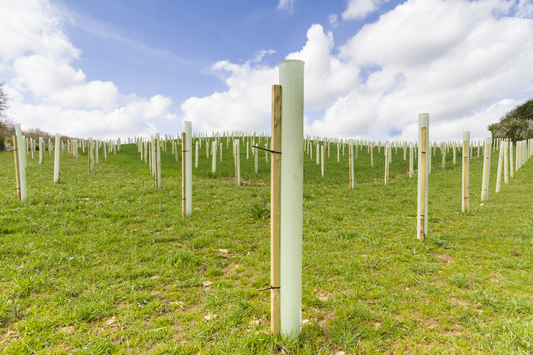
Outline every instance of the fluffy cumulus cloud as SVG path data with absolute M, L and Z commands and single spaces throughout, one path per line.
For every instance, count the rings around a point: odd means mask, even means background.
M 333 36 L 331 32 L 325 33 L 322 26 L 316 24 L 311 26 L 307 33 L 307 42 L 301 51 L 288 54 L 286 58 L 302 60 L 306 63 L 305 68 L 304 88 L 306 104 L 306 108 L 318 110 L 329 106 L 341 95 L 359 83 L 358 75 L 359 73 L 359 68 L 342 61 L 331 53 L 334 46 Z
M 365 18 L 369 14 L 376 11 L 384 1 L 380 0 L 349 0 L 347 6 L 346 10 L 342 14 L 342 18 L 345 20 L 360 20 Z
M 146 135 L 155 132 L 155 127 L 145 120 L 156 118 L 173 119 L 177 117 L 167 111 L 172 102 L 169 98 L 157 95 L 149 99 L 139 99 L 134 95 L 122 96 L 112 81 L 88 80 L 82 70 L 75 68 L 74 64 L 81 54 L 80 50 L 74 47 L 65 34 L 63 23 L 68 20 L 46 0 L 27 0 L 25 1 L 5 1 L 0 3 L 0 33 L 9 35 L 0 36 L 0 68 L 7 80 L 11 95 L 14 99 L 12 106 L 17 122 L 21 122 L 25 128 L 38 127 L 46 131 L 52 131 L 74 136 L 116 137 L 117 134 Z M 125 101 L 126 105 L 119 108 L 118 101 Z M 26 99 L 33 99 L 33 103 L 28 103 Z
M 262 65 L 258 62 L 267 51 L 262 51 L 260 56 L 243 64 L 234 64 L 227 61 L 221 61 L 215 64 L 212 69 L 218 71 L 229 73 L 226 82 L 229 88 L 226 92 L 217 92 L 210 96 L 202 98 L 193 97 L 187 100 L 181 107 L 185 115 L 185 120 L 191 120 L 201 131 L 226 130 L 249 130 L 268 131 L 270 127 L 271 93 L 271 86 L 279 82 L 277 67 L 273 68 Z M 332 33 L 325 33 L 322 25 L 313 25 L 307 32 L 308 41 L 301 51 L 288 54 L 286 59 L 296 59 L 305 61 L 305 103 L 307 108 L 318 110 L 324 109 L 334 103 L 338 96 L 347 93 L 358 81 L 358 68 L 346 64 L 330 53 L 334 45 Z
M 533 58 L 533 24 L 531 19 L 510 16 L 511 4 L 501 1 L 468 2 L 464 1 L 415 0 L 406 2 L 381 17 L 377 22 L 367 25 L 340 49 L 339 57 L 360 68 L 376 68 L 368 76 L 366 81 L 357 86 L 327 109 L 323 119 L 313 122 L 311 129 L 334 135 L 341 132 L 353 136 L 391 137 L 411 126 L 420 112 L 429 112 L 431 122 L 442 129 L 432 130 L 432 139 L 448 139 L 460 136 L 461 131 L 466 129 L 460 124 L 473 120 L 479 124 L 478 134 L 487 135 L 486 126 L 501 117 L 493 114 L 499 110 L 492 106 L 512 108 L 506 100 L 527 95 L 533 86 L 533 70 L 529 64 Z M 443 127 L 453 127 L 452 131 Z
M 231 63 L 227 61 L 219 61 L 211 68 L 216 71 L 228 74 L 226 81 L 229 88 L 226 92 L 216 92 L 210 96 L 201 98 L 193 97 L 187 100 L 182 104 L 181 108 L 184 113 L 184 120 L 193 121 L 193 126 L 201 131 L 233 131 L 237 130 L 244 131 L 268 131 L 270 127 L 270 113 L 271 85 L 278 83 L 278 71 L 274 68 L 269 68 L 258 63 L 257 59 L 261 59 L 262 55 L 253 62 L 249 61 L 241 65 Z
M 419 113 L 429 112 L 431 140 L 460 139 L 463 130 L 471 130 L 473 139 L 490 135 L 486 127 L 529 96 L 533 90 L 533 10 L 529 1 L 488 0 L 471 2 L 464 0 L 409 0 L 382 15 L 374 22 L 365 25 L 342 45 L 335 46 L 333 35 L 317 24 L 311 26 L 307 33 L 307 42 L 301 50 L 287 55 L 287 59 L 300 59 L 305 61 L 305 107 L 307 111 L 323 112 L 322 116 L 313 120 L 306 120 L 305 134 L 335 137 L 352 137 L 366 139 L 415 139 Z M 187 117 L 205 123 L 206 127 L 232 129 L 243 124 L 246 129 L 268 129 L 270 106 L 270 86 L 277 82 L 277 68 L 220 62 L 212 68 L 228 72 L 228 91 L 203 98 L 191 98 L 181 107 Z M 342 15 L 343 20 L 358 19 L 375 10 L 386 1 L 352 0 Z M 263 123 L 254 123 L 250 116 Z

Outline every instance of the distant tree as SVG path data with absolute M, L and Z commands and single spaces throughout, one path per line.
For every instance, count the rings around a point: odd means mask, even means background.
M 11 99 L 5 91 L 5 83 L 0 81 L 0 136 L 4 136 L 11 137 L 14 133 L 14 123 L 12 119 L 8 117 L 7 112 L 9 108 L 9 102 Z
M 530 100 L 508 112 L 502 117 L 498 123 L 495 123 L 488 126 L 488 130 L 491 131 L 493 138 L 508 138 L 515 142 L 519 140 L 523 140 L 533 138 L 533 99 Z

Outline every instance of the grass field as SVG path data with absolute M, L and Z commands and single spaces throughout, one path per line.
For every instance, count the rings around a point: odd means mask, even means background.
M 147 165 L 141 162 L 135 145 L 123 145 L 121 151 L 104 161 L 102 152 L 93 172 L 88 174 L 86 154 L 77 159 L 64 153 L 60 184 L 53 184 L 53 161 L 46 151 L 44 165 L 30 159 L 27 171 L 28 201 L 22 204 L 16 201 L 13 153 L 0 153 L 0 354 L 343 354 L 531 354 L 533 350 L 533 295 L 532 286 L 533 218 L 532 209 L 533 167 L 528 161 L 496 195 L 497 154 L 493 153 L 489 202 L 480 205 L 482 160 L 475 152 L 471 162 L 471 212 L 461 213 L 461 161 L 453 166 L 451 152 L 443 171 L 439 149 L 433 158 L 429 189 L 429 238 L 423 244 L 416 239 L 416 177 L 409 180 L 402 150 L 393 153 L 390 184 L 383 185 L 384 157 L 374 149 L 375 167 L 371 169 L 366 147 L 358 152 L 355 190 L 348 190 L 348 150 L 337 164 L 335 144 L 326 165 L 326 178 L 322 178 L 314 159 L 305 159 L 303 267 L 303 325 L 301 337 L 295 342 L 270 336 L 270 293 L 258 291 L 270 283 L 269 170 L 262 152 L 257 176 L 253 171 L 253 158 L 241 147 L 243 187 L 232 186 L 233 160 L 223 138 L 223 159 L 214 175 L 202 147 L 199 167 L 193 171 L 193 216 L 187 219 L 181 216 L 181 162 L 176 162 L 170 151 L 162 153 L 162 190 L 156 190 Z

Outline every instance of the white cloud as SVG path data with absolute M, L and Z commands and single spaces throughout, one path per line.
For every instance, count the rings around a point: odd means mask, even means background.
M 140 100 L 132 102 L 125 107 L 120 108 L 119 111 L 127 112 L 129 116 L 139 116 L 145 119 L 163 118 L 168 119 L 172 119 L 177 117 L 175 115 L 169 114 L 168 107 L 172 104 L 172 100 L 169 98 L 161 95 L 157 95 L 152 97 L 149 101 L 145 100 L 140 101 Z
M 531 3 L 531 0 L 519 0 L 517 6 L 517 14 L 519 17 L 528 18 L 532 18 L 533 16 L 533 3 Z
M 338 15 L 334 14 L 332 14 L 328 16 L 328 20 L 332 28 L 336 28 L 338 25 Z
M 278 10 L 285 10 L 287 11 L 292 12 L 294 7 L 294 2 L 297 0 L 280 0 L 278 6 Z
M 341 15 L 344 20 L 361 20 L 365 18 L 368 14 L 377 11 L 382 2 L 381 0 L 349 0 L 347 6 L 346 10 Z
M 185 120 L 193 121 L 193 125 L 203 131 L 224 130 L 269 130 L 270 125 L 271 93 L 271 85 L 278 83 L 278 69 L 267 67 L 262 65 L 252 66 L 250 61 L 240 65 L 231 63 L 227 61 L 220 61 L 213 66 L 213 70 L 229 72 L 230 76 L 226 80 L 229 89 L 221 93 L 217 92 L 210 96 L 202 98 L 193 97 L 187 100 L 181 107 L 185 115 Z M 299 59 L 305 61 L 305 103 L 307 108 L 319 110 L 329 106 L 336 100 L 338 96 L 347 92 L 358 83 L 358 68 L 347 65 L 331 54 L 334 43 L 332 33 L 325 34 L 321 25 L 313 25 L 307 32 L 308 41 L 301 51 L 289 54 L 285 59 Z
M 0 4 L 0 35 L 0 59 L 4 61 L 14 60 L 28 52 L 37 52 L 47 56 L 64 57 L 77 57 L 80 51 L 73 46 L 68 40 L 62 29 L 62 16 L 55 7 L 51 6 L 46 0 L 26 0 L 22 1 L 2 1 Z
M 62 25 L 66 18 L 52 5 L 46 0 L 27 0 L 25 1 L 4 1 L 0 3 L 0 54 L 0 66 L 2 70 L 14 75 L 8 81 L 9 92 L 14 99 L 12 108 L 16 121 L 22 123 L 24 128 L 37 127 L 47 131 L 82 137 L 90 135 L 97 137 L 115 137 L 119 134 L 148 135 L 155 132 L 155 127 L 144 120 L 156 119 L 176 119 L 176 115 L 169 113 L 169 107 L 172 103 L 171 99 L 157 94 L 149 99 L 138 99 L 135 94 L 121 95 L 113 82 L 96 80 L 86 81 L 86 76 L 81 69 L 76 69 L 73 65 L 74 61 L 80 57 L 81 51 L 73 46 L 64 32 Z M 26 94 L 31 94 L 38 103 L 34 105 L 24 102 Z M 126 102 L 125 106 L 117 107 L 120 98 Z
M 367 25 L 345 45 L 341 47 L 339 57 L 353 65 L 370 70 L 366 81 L 352 89 L 349 94 L 340 98 L 326 110 L 324 117 L 312 123 L 310 132 L 333 136 L 349 136 L 385 138 L 396 135 L 399 130 L 404 138 L 416 122 L 418 113 L 429 112 L 431 125 L 439 128 L 429 130 L 436 133 L 431 139 L 450 139 L 460 136 L 466 123 L 476 122 L 478 129 L 471 129 L 474 134 L 484 136 L 488 134 L 487 125 L 495 120 L 494 112 L 499 114 L 505 112 L 494 109 L 489 112 L 482 108 L 516 97 L 522 97 L 533 89 L 533 70 L 529 64 L 533 58 L 533 24 L 531 20 L 502 15 L 511 7 L 504 1 L 469 2 L 465 1 L 415 0 L 407 2 L 384 15 L 375 23 Z
M 27 56 L 18 58 L 14 61 L 13 67 L 18 75 L 11 81 L 18 90 L 24 91 L 28 88 L 36 97 L 55 104 L 70 108 L 97 108 L 108 110 L 115 106 L 118 98 L 118 90 L 112 82 L 92 81 L 85 83 L 85 74 L 80 70 L 75 70 L 69 63 L 69 58 L 55 58 L 50 56 L 36 55 Z
M 266 55 L 270 55 L 276 53 L 276 51 L 272 50 L 261 50 L 256 56 L 253 60 L 253 62 L 261 62 L 263 57 Z
M 154 125 L 147 122 L 139 116 L 130 114 L 126 106 L 108 113 L 97 110 L 86 111 L 82 110 L 64 109 L 58 106 L 54 106 L 46 104 L 34 105 L 18 103 L 13 105 L 14 110 L 16 111 L 18 120 L 23 122 L 23 128 L 41 127 L 46 127 L 46 131 L 50 133 L 60 133 L 68 136 L 85 137 L 112 138 L 139 135 L 148 136 L 157 131 Z
M 289 54 L 285 59 L 296 59 L 303 60 L 305 65 L 304 91 L 306 103 L 306 107 L 312 109 L 322 109 L 332 104 L 339 96 L 354 87 L 359 83 L 359 68 L 355 66 L 343 62 L 331 54 L 334 44 L 332 32 L 325 33 L 321 25 L 316 24 L 311 26 L 307 33 L 308 40 L 301 51 Z
M 270 117 L 271 85 L 278 83 L 278 72 L 275 68 L 271 68 L 261 65 L 251 66 L 250 61 L 240 65 L 224 61 L 219 61 L 211 69 L 231 73 L 226 80 L 229 89 L 224 92 L 216 92 L 210 96 L 201 98 L 191 97 L 182 104 L 181 108 L 184 113 L 184 120 L 192 121 L 194 127 L 201 131 L 268 131 L 270 127 Z
M 430 112 L 430 139 L 459 139 L 464 130 L 470 130 L 473 138 L 481 138 L 489 134 L 486 127 L 497 120 L 533 90 L 533 21 L 518 14 L 511 14 L 513 4 L 503 0 L 489 0 L 481 2 L 430 0 L 410 0 L 380 17 L 375 23 L 367 24 L 336 52 L 332 33 L 326 33 L 320 25 L 314 24 L 307 32 L 307 42 L 301 50 L 287 55 L 287 59 L 300 59 L 305 61 L 305 110 L 325 110 L 322 118 L 311 121 L 306 114 L 305 134 L 335 137 L 358 137 L 364 139 L 387 139 L 393 137 L 415 139 L 419 112 Z M 229 72 L 228 90 L 202 98 L 191 98 L 181 105 L 187 119 L 195 120 L 195 126 L 207 130 L 268 130 L 270 115 L 270 86 L 277 82 L 277 69 L 263 66 L 238 65 L 223 61 L 212 68 Z
M 490 137 L 490 133 L 487 129 L 487 125 L 497 122 L 504 114 L 523 102 L 517 102 L 512 99 L 504 99 L 492 105 L 486 109 L 470 113 L 465 116 L 452 120 L 443 120 L 431 123 L 429 128 L 430 140 L 457 140 L 462 139 L 462 132 L 469 131 L 472 139 L 480 139 L 486 137 Z M 394 140 L 412 140 L 418 135 L 418 122 L 412 122 L 403 130 L 401 134 L 390 138 Z M 433 120 L 430 113 L 430 121 Z

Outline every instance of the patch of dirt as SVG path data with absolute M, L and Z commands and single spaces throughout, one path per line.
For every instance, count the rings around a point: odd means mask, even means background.
M 12 330 L 8 330 L 6 333 L 0 334 L 0 344 L 8 343 L 15 339 L 18 335 L 18 332 Z
M 226 276 L 230 274 L 237 269 L 241 267 L 241 265 L 239 264 L 231 264 L 224 268 L 223 267 L 224 276 Z
M 420 320 L 421 323 L 425 328 L 432 329 L 440 327 L 440 324 L 437 319 L 433 318 L 425 318 Z
M 327 292 L 322 292 L 318 294 L 318 298 L 322 301 L 326 301 L 334 294 Z
M 330 311 L 332 312 L 325 313 L 323 317 L 319 318 L 318 324 L 323 328 L 328 328 L 329 323 L 336 315 L 335 311 Z
M 64 333 L 70 333 L 74 332 L 75 329 L 74 326 L 69 326 L 61 328 L 60 327 L 60 331 Z
M 438 259 L 447 263 L 452 263 L 454 258 L 447 254 L 438 254 L 436 255 L 435 255 Z
M 473 309 L 480 313 L 481 313 L 485 312 L 481 309 L 482 305 L 483 304 L 475 302 L 473 303 L 463 300 L 457 299 L 452 297 L 450 300 L 452 304 L 453 304 L 457 306 L 468 307 Z

